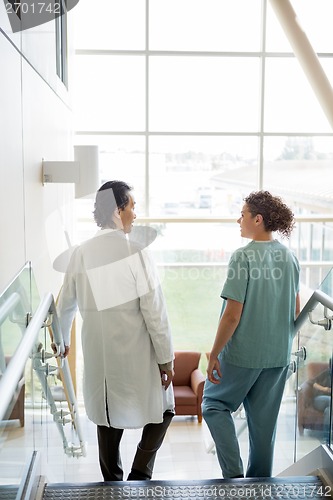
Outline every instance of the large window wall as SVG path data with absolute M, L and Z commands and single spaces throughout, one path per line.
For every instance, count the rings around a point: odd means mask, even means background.
M 76 144 L 95 144 L 99 145 L 101 182 L 120 177 L 135 186 L 138 219 L 158 227 L 160 235 L 154 249 L 163 277 L 178 348 L 193 347 L 195 325 L 200 325 L 199 316 L 214 318 L 196 329 L 201 340 L 197 346 L 203 351 L 210 347 L 220 307 L 219 294 L 230 252 L 242 243 L 237 226 L 233 221 L 238 217 L 244 196 L 254 189 L 268 189 L 288 202 L 301 221 L 290 243 L 304 263 L 304 288 L 316 287 L 333 259 L 332 184 L 330 180 L 333 168 L 333 134 L 327 119 L 268 1 L 264 0 L 119 0 L 100 0 L 96 9 L 89 0 L 81 0 L 72 13 L 76 16 L 76 52 L 73 88 L 76 136 Z M 329 79 L 333 83 L 333 45 L 330 20 L 333 15 L 332 0 L 292 0 L 293 7 Z M 88 236 L 94 225 L 81 225 L 80 238 Z M 83 201 L 86 205 L 88 219 L 91 215 L 91 201 Z M 314 270 L 320 261 L 326 261 L 326 267 Z M 323 214 L 325 222 L 317 221 Z

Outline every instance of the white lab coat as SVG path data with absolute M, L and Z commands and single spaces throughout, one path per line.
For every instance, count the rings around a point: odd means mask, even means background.
M 76 248 L 73 253 L 65 277 L 58 304 L 59 318 L 64 337 L 65 344 L 69 345 L 71 324 L 78 306 L 83 320 L 82 327 L 82 346 L 84 361 L 83 395 L 88 418 L 96 424 L 124 429 L 129 428 L 140 428 L 149 423 L 162 423 L 164 410 L 175 408 L 172 385 L 165 391 L 161 384 L 161 377 L 158 365 L 170 362 L 174 358 L 170 329 L 164 299 L 156 269 L 147 249 L 127 240 L 124 232 L 116 230 L 100 230 L 95 237 Z

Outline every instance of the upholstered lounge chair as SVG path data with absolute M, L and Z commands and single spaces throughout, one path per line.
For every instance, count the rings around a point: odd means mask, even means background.
M 198 422 L 202 423 L 202 414 L 201 407 L 203 390 L 205 378 L 199 367 L 201 353 L 193 351 L 176 351 L 175 354 L 174 368 L 175 372 L 173 383 L 175 399 L 175 405 L 176 415 L 185 415 L 197 416 Z

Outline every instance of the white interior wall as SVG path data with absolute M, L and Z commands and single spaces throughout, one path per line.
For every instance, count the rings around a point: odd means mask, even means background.
M 0 233 L 1 237 L 0 252 L 0 290 L 11 280 L 12 276 L 21 268 L 25 261 L 24 212 L 24 201 L 22 141 L 21 92 L 21 67 L 20 58 L 15 48 L 7 41 L 5 37 L 0 35 L 1 76 L 0 81 L 0 203 Z
M 55 52 L 46 54 L 41 30 L 38 41 L 33 37 L 34 43 L 27 44 L 28 33 L 11 34 L 7 15 L 1 2 L 0 7 L 0 137 L 0 231 L 1 238 L 0 251 L 0 293 L 14 277 L 27 261 L 32 261 L 33 269 L 40 296 L 49 291 L 57 295 L 63 276 L 52 268 L 53 258 L 67 247 L 60 219 L 69 227 L 72 214 L 72 207 L 74 195 L 74 186 L 57 184 L 42 186 L 41 158 L 52 160 L 68 160 L 73 158 L 71 123 L 72 118 L 65 89 L 55 78 Z M 54 74 L 49 78 L 51 67 L 54 67 Z M 24 57 L 20 49 L 24 44 L 25 52 Z M 35 67 L 34 61 L 38 61 L 38 68 Z M 46 35 L 50 40 L 50 31 Z

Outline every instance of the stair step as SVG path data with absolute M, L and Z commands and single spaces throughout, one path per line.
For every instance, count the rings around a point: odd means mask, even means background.
M 318 476 L 307 476 L 303 477 L 273 478 L 251 478 L 228 480 L 195 480 L 181 481 L 128 481 L 120 482 L 83 483 L 46 484 L 43 499 L 48 500 L 70 499 L 95 500 L 141 500 L 145 498 L 153 500 L 159 499 L 166 500 L 211 500 L 220 498 L 238 500 L 247 500 L 316 499 L 322 500 L 326 497 L 331 497 L 331 487 L 324 484 Z
M 13 485 L 3 485 L 5 486 L 0 486 L 0 499 L 3 500 L 16 500 L 18 491 L 18 487 Z

